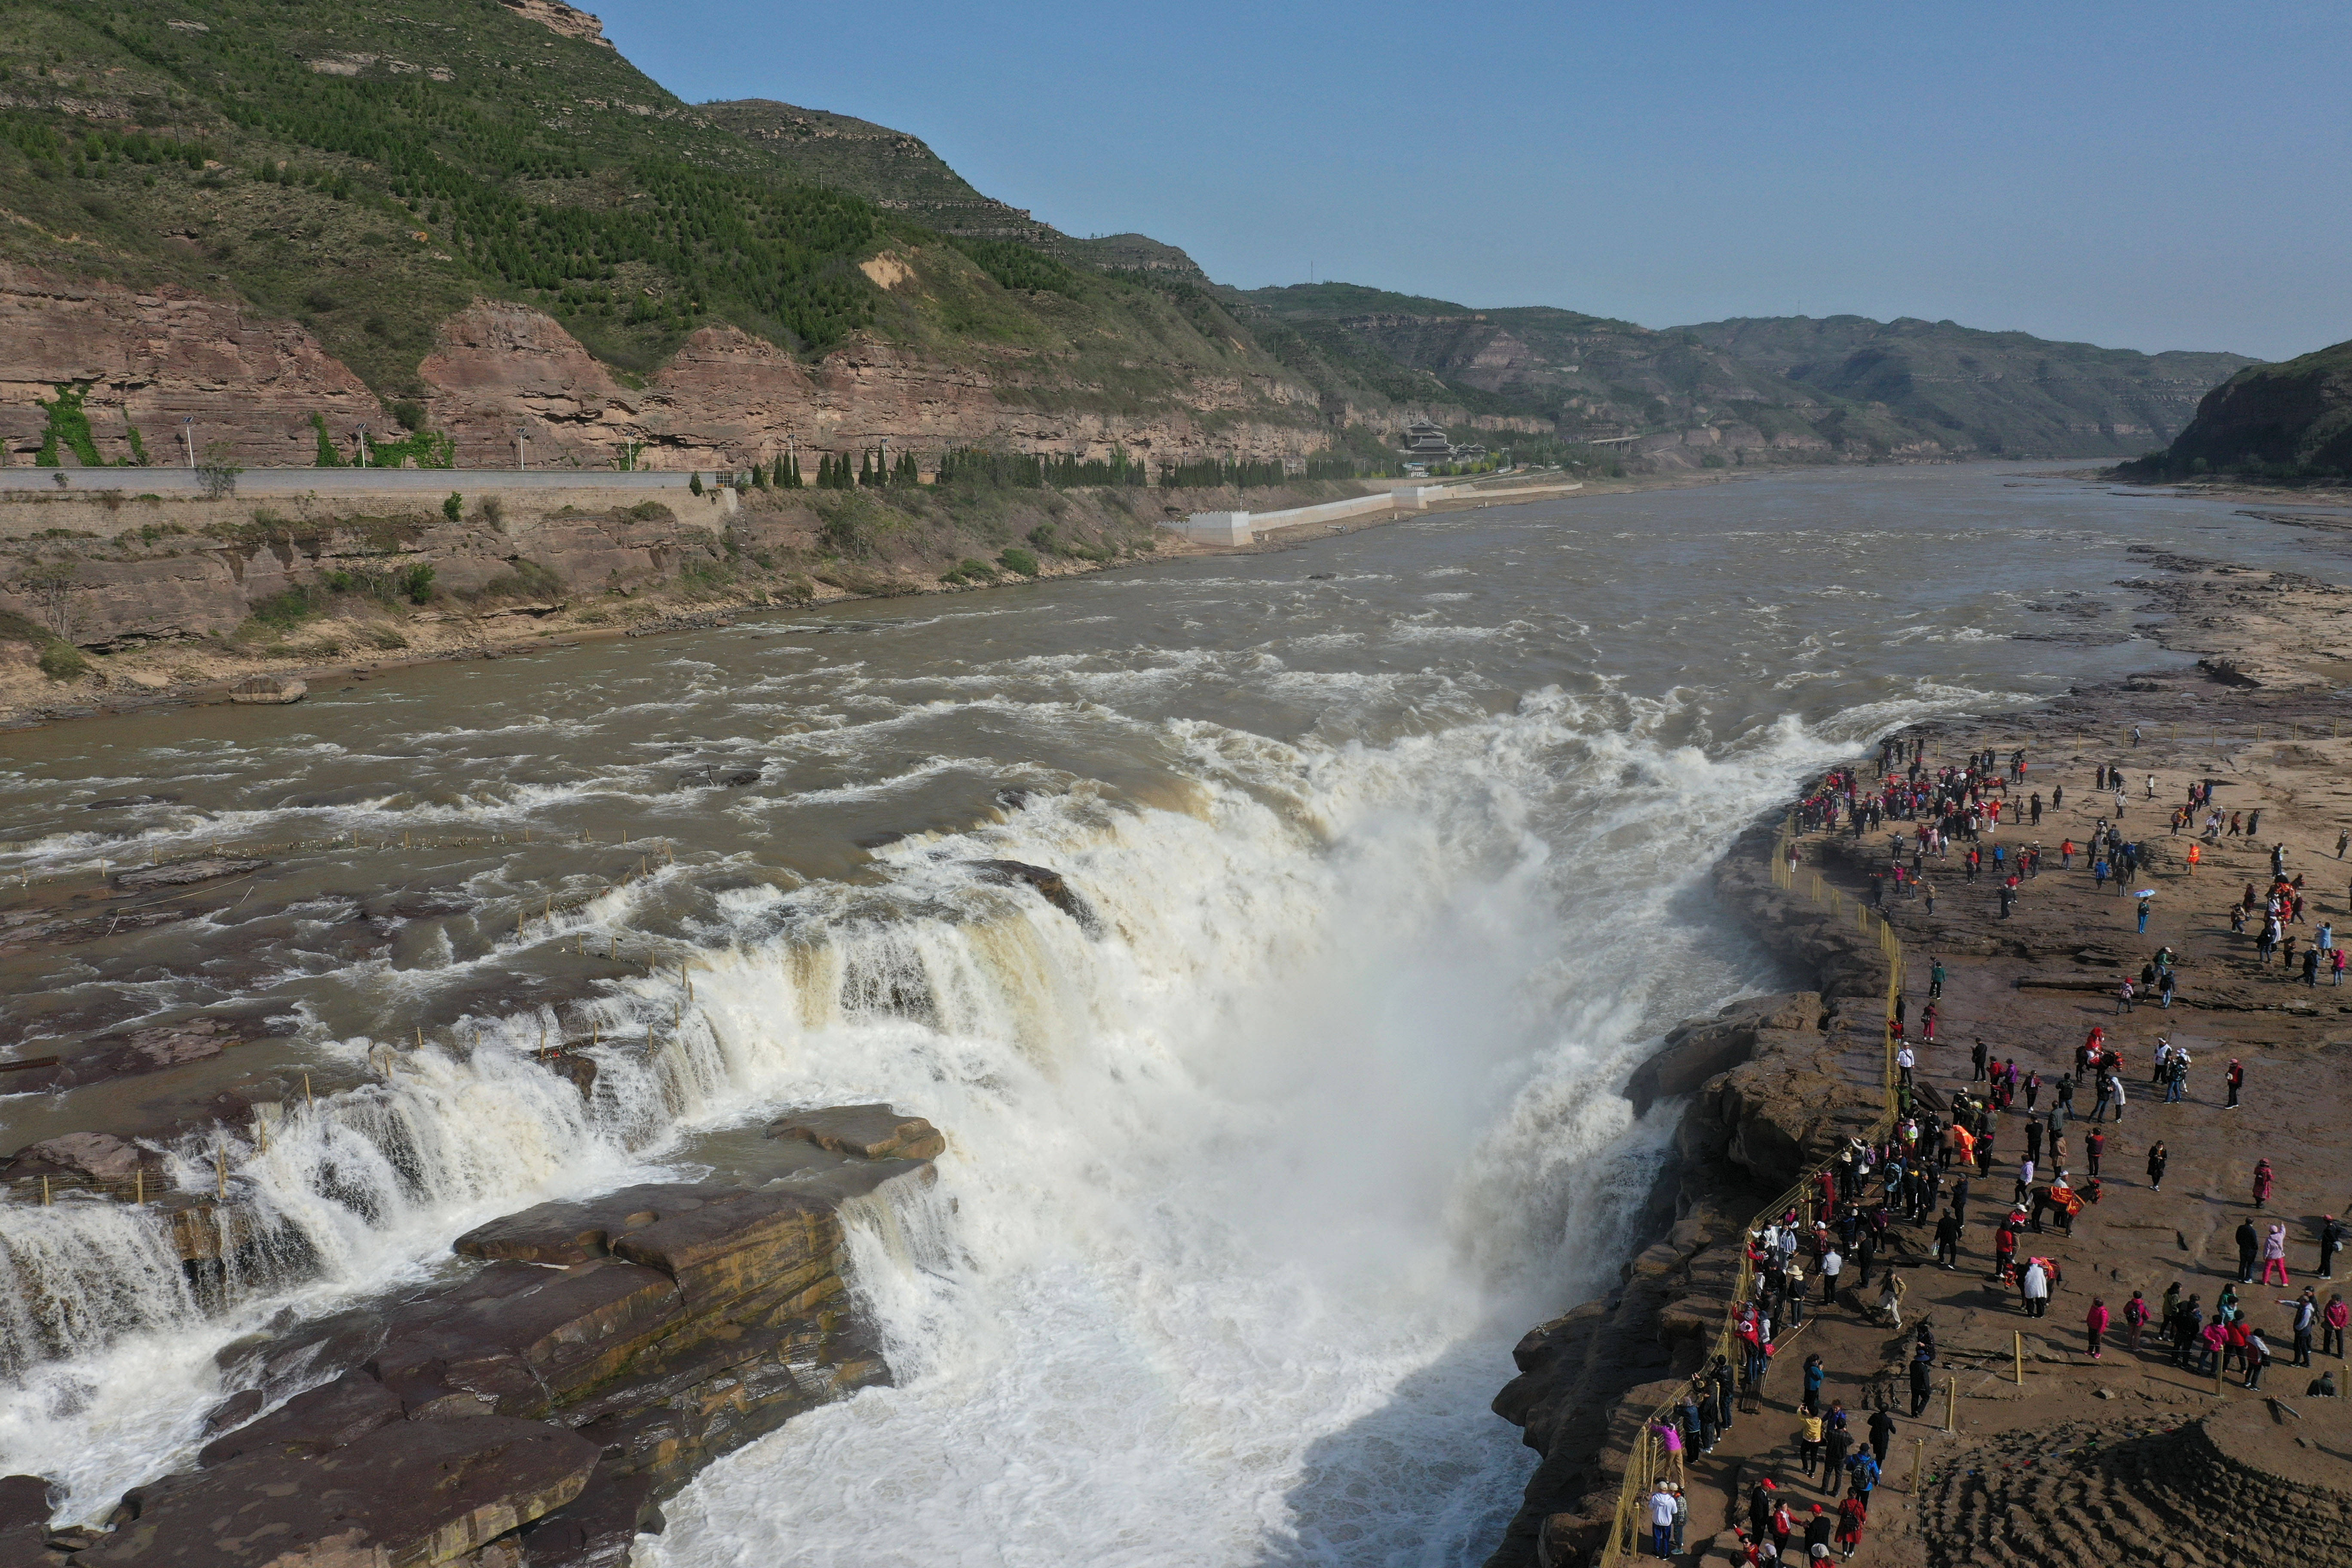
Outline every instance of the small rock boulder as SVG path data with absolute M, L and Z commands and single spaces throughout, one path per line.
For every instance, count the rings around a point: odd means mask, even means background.
M 300 701 L 307 694 L 307 683 L 298 679 L 261 675 L 257 675 L 236 683 L 227 691 L 230 700 L 237 703 L 282 705 Z
M 885 1103 L 821 1109 L 781 1119 L 767 1129 L 768 1137 L 800 1140 L 827 1151 L 869 1160 L 885 1159 L 926 1160 L 944 1152 L 945 1139 L 926 1119 L 899 1113 Z
M 142 1158 L 136 1146 L 111 1133 L 84 1131 L 63 1134 L 26 1147 L 15 1157 L 17 1165 L 38 1164 L 57 1171 L 104 1181 L 131 1179 L 140 1167 Z

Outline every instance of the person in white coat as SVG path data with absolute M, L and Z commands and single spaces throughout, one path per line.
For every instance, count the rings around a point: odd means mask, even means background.
M 2030 1261 L 2021 1278 L 2021 1293 L 2024 1309 L 2028 1316 L 2038 1318 L 2045 1316 L 2049 1296 L 2049 1279 L 2047 1272 L 2039 1259 Z

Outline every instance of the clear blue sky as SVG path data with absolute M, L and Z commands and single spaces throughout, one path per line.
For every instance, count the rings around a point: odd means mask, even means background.
M 2347 4 L 1604 5 L 1141 5 L 1128 1 L 822 5 L 760 0 L 585 0 L 628 58 L 688 100 L 760 96 L 854 115 L 917 133 L 979 188 L 1076 235 L 1137 230 L 1183 247 L 1219 280 L 1247 286 L 1334 278 L 1481 305 L 1551 303 L 1661 327 L 1743 314 L 1909 315 L 2142 349 L 2228 349 L 2275 359 L 2352 337 L 2352 7 Z

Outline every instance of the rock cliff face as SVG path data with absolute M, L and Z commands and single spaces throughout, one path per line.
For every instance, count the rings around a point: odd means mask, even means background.
M 95 651 L 119 651 L 143 644 L 224 636 L 274 595 L 318 584 L 324 574 L 344 570 L 374 577 L 428 567 L 443 609 L 405 612 L 408 620 L 453 613 L 541 616 L 559 607 L 566 595 L 629 589 L 673 576 L 685 566 L 723 563 L 730 533 L 738 546 L 787 548 L 814 539 L 817 519 L 802 511 L 728 512 L 717 500 L 674 495 L 677 510 L 659 501 L 616 507 L 610 492 L 523 494 L 492 518 L 478 508 L 458 523 L 399 497 L 334 509 L 294 497 L 283 506 L 190 500 L 104 510 L 102 502 L 33 506 L 29 521 L 69 527 L 87 519 L 127 530 L 111 540 L 43 542 L 22 556 L 0 560 L 0 609 L 55 623 L 68 640 Z M 39 583 L 64 564 L 72 569 L 59 599 L 46 598 Z M 495 584 L 515 591 L 476 605 L 466 601 Z
M 1070 406 L 1104 389 L 1076 384 L 1058 358 L 1016 348 L 978 350 L 951 362 L 859 333 L 813 365 L 729 325 L 701 328 L 640 388 L 627 384 L 546 313 L 512 302 L 480 300 L 443 321 L 417 373 L 427 425 L 455 437 L 457 467 L 510 466 L 520 428 L 530 467 L 612 470 L 630 447 L 639 468 L 737 468 L 797 448 L 812 474 L 819 451 L 852 452 L 881 445 L 934 454 L 950 447 L 1004 443 L 1020 449 L 1102 454 L 1117 443 L 1136 455 L 1181 458 L 1211 448 L 1252 457 L 1294 452 L 1319 416 L 1311 393 L 1278 377 L 1245 374 L 1194 378 L 1174 364 L 1147 367 L 1150 375 L 1189 384 L 1184 404 L 1128 417 Z M 236 306 L 169 287 L 142 291 L 102 283 L 74 283 L 24 268 L 0 268 L 0 448 L 14 466 L 33 463 L 47 426 L 39 404 L 58 385 L 87 382 L 86 405 L 102 459 L 129 462 L 134 426 L 157 462 L 185 461 L 181 424 L 192 419 L 196 448 L 247 467 L 310 467 L 319 449 L 315 414 L 347 456 L 362 424 L 380 440 L 401 431 L 364 384 L 298 324 L 251 318 Z
M 457 1252 L 488 1261 L 474 1274 L 405 1301 L 358 1310 L 223 1352 L 225 1376 L 246 1389 L 215 1411 L 199 1468 L 132 1489 L 106 1531 L 49 1535 L 26 1479 L 0 1482 L 0 1562 L 178 1568 L 458 1563 L 481 1568 L 617 1568 L 639 1530 L 660 1528 L 658 1505 L 703 1467 L 806 1410 L 889 1377 L 845 1284 L 844 1208 L 929 1184 L 945 1141 L 925 1121 L 878 1105 L 818 1110 L 778 1124 L 763 1184 L 659 1184 L 524 1210 L 460 1237 Z
M 1885 962 L 1873 943 L 1771 885 L 1769 828 L 1747 835 L 1717 868 L 1717 891 L 1796 973 L 1812 977 L 1818 989 L 1745 1001 L 1678 1026 L 1627 1085 L 1638 1108 L 1675 1094 L 1693 1096 L 1678 1129 L 1672 1227 L 1626 1264 L 1618 1289 L 1529 1331 L 1513 1352 L 1519 1373 L 1494 1400 L 1496 1413 L 1523 1428 L 1525 1442 L 1542 1456 L 1520 1509 L 1487 1568 L 1581 1563 L 1602 1540 L 1642 1417 L 1704 1363 L 1735 1288 L 1747 1226 L 1758 1208 L 1875 1119 L 1879 1100 L 1860 1086 L 1874 1079 L 1841 1068 L 1840 1058 L 1878 1055 Z
M 42 444 L 47 420 L 37 403 L 53 398 L 56 385 L 89 382 L 91 433 L 110 464 L 132 460 L 128 426 L 139 427 L 152 458 L 165 465 L 186 461 L 181 422 L 192 419 L 198 455 L 222 442 L 234 461 L 246 466 L 305 466 L 315 457 L 314 413 L 339 432 L 365 422 L 381 434 L 394 425 L 362 382 L 298 324 L 251 317 L 236 305 L 167 285 L 146 290 L 67 279 L 20 267 L 0 265 L 0 457 L 16 466 L 30 465 Z

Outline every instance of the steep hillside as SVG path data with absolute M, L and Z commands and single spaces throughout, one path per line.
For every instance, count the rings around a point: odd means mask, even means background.
M 1680 330 L 1769 375 L 1826 398 L 1880 405 L 1945 440 L 1988 453 L 2014 456 L 2066 456 L 2143 449 L 2149 439 L 2168 441 L 2186 425 L 2207 389 L 2256 361 L 2232 353 L 2174 352 L 2149 354 L 1906 318 L 1883 323 L 1854 316 L 1730 320 Z
M 702 103 L 694 112 L 773 155 L 780 167 L 804 183 L 852 192 L 884 212 L 902 214 L 942 235 L 1013 240 L 1058 250 L 1062 236 L 1026 212 L 984 195 L 971 185 L 918 137 L 851 117 L 764 99 Z
M 2352 341 L 2281 363 L 2244 369 L 2203 397 L 2193 419 L 2165 451 L 2154 452 L 2124 468 L 2132 478 L 2183 479 L 2219 471 L 2273 481 L 2352 480 Z
M 22 462 L 56 433 L 38 404 L 79 381 L 105 461 L 194 418 L 238 462 L 299 462 L 417 427 L 454 437 L 459 461 L 496 461 L 521 429 L 534 461 L 713 466 L 797 447 L 942 447 L 980 440 L 1092 452 L 1120 442 L 1167 458 L 1300 451 L 1320 444 L 1328 423 L 1318 399 L 1178 268 L 1058 237 L 973 192 L 913 138 L 774 104 L 692 109 L 646 79 L 603 41 L 593 17 L 548 0 L 418 0 L 397 12 L 312 0 L 211 0 L 119 13 L 58 0 L 0 0 L 0 309 L 18 328 L 0 342 L 0 441 Z M 270 380 L 252 353 L 214 367 L 212 344 L 174 326 L 226 313 L 240 338 L 283 322 L 273 357 L 317 374 Z

